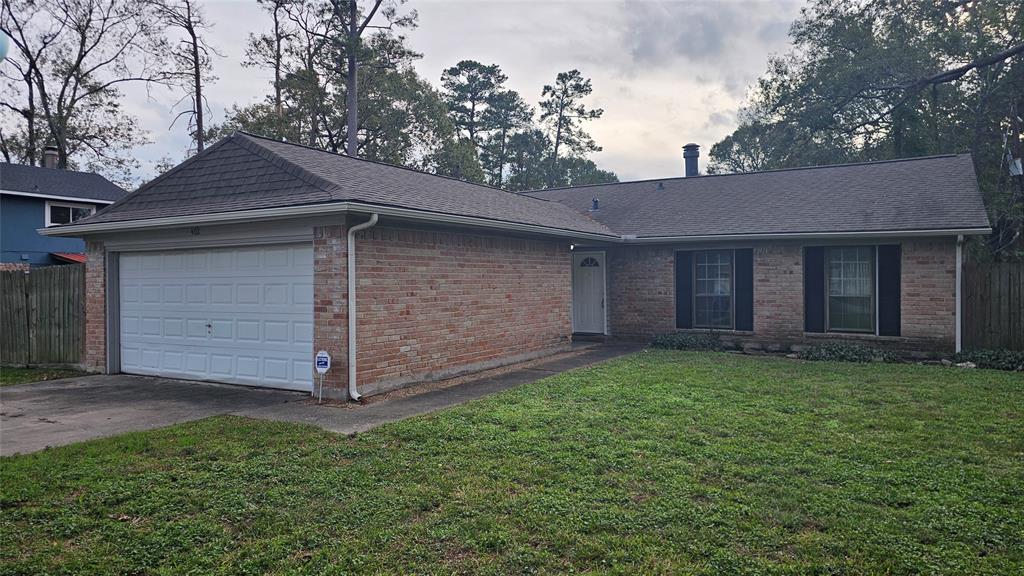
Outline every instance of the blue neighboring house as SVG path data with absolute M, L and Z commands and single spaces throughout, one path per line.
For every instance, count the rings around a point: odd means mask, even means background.
M 0 164 L 0 267 L 9 268 L 19 265 L 37 266 L 84 261 L 85 244 L 83 240 L 76 238 L 45 237 L 37 233 L 37 229 L 72 222 L 90 215 L 124 197 L 128 192 L 97 174 L 51 168 L 4 163 Z

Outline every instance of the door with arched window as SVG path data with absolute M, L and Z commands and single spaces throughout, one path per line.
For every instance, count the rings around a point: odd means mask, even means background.
M 601 252 L 573 252 L 573 273 L 572 277 L 573 293 L 573 331 L 577 333 L 604 334 L 606 330 L 605 311 L 605 254 Z

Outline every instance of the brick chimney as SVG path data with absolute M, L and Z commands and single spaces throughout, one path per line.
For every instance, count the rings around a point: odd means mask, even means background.
M 683 146 L 683 156 L 685 164 L 685 177 L 694 177 L 699 175 L 698 161 L 699 155 L 699 145 L 695 143 L 689 143 Z
M 51 168 L 55 169 L 58 168 L 59 162 L 59 152 L 57 146 L 46 146 L 43 151 L 43 166 L 47 168 Z

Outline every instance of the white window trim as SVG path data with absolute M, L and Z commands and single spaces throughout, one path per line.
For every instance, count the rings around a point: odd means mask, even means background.
M 51 207 L 57 206 L 55 207 L 79 208 L 90 209 L 90 215 L 95 214 L 96 210 L 96 205 L 84 203 L 60 202 L 47 200 L 45 203 L 45 227 L 49 227 L 61 225 L 56 223 L 51 222 Z
M 861 244 L 851 245 L 825 246 L 823 269 L 824 275 L 825 305 L 824 316 L 826 333 L 839 334 L 856 334 L 879 335 L 879 304 L 878 291 L 879 287 L 878 268 L 878 245 L 865 245 Z M 873 311 L 872 316 L 873 327 L 869 330 L 834 329 L 830 326 L 831 322 L 829 315 L 830 305 L 829 300 L 831 296 L 829 292 L 830 275 L 829 270 L 829 250 L 842 248 L 867 248 L 871 250 L 873 263 L 871 267 L 873 277 L 871 298 Z
M 736 298 L 735 289 L 735 265 L 736 249 L 708 249 L 706 250 L 696 250 L 692 252 L 692 271 L 691 304 L 692 315 L 691 324 L 692 328 L 702 330 L 715 330 L 734 331 L 736 324 L 735 302 Z M 697 284 L 698 278 L 697 271 L 698 267 L 697 262 L 697 253 L 711 253 L 713 252 L 728 252 L 730 255 L 730 324 L 727 326 L 701 326 L 697 324 L 696 319 Z

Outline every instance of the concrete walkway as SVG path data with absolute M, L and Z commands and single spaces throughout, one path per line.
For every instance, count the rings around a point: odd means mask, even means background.
M 330 431 L 346 434 L 362 432 L 383 424 L 444 409 L 477 399 L 517 386 L 529 383 L 566 371 L 598 363 L 641 350 L 641 346 L 633 344 L 606 345 L 587 347 L 582 353 L 565 355 L 492 376 L 473 379 L 453 386 L 403 397 L 375 402 L 362 406 L 342 407 L 318 406 L 305 403 L 292 403 L 282 406 L 260 408 L 233 413 L 250 417 L 315 425 Z
M 348 434 L 364 431 L 382 424 L 443 409 L 569 370 L 597 363 L 640 350 L 638 345 L 597 345 L 576 352 L 533 363 L 491 376 L 484 376 L 449 387 L 376 401 L 365 405 L 335 406 L 311 403 L 308 394 L 255 388 L 126 375 L 99 375 L 0 388 L 0 456 L 32 452 L 46 448 L 129 432 L 146 430 L 217 415 L 228 414 L 271 420 L 311 424 L 331 431 Z

